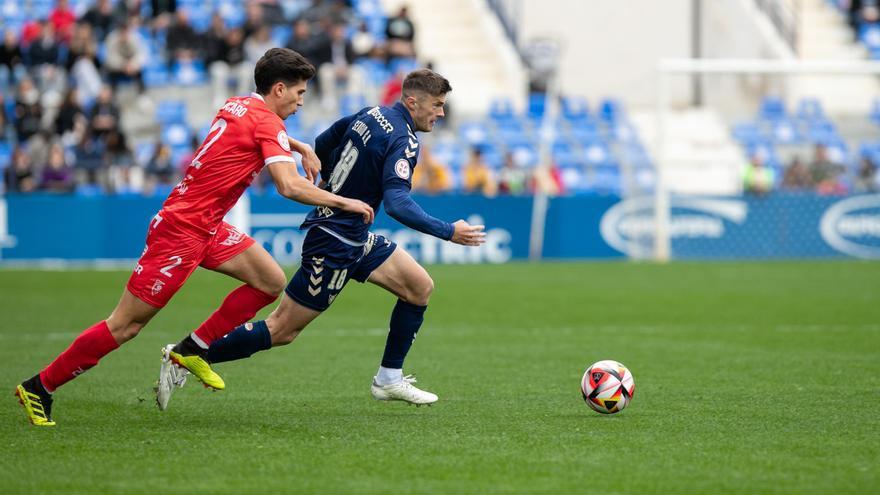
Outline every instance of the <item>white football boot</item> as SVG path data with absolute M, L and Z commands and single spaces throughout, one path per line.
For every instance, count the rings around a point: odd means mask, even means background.
M 390 401 L 399 400 L 418 406 L 424 405 L 430 405 L 438 400 L 438 396 L 434 394 L 420 389 L 414 386 L 416 379 L 413 375 L 406 375 L 401 381 L 383 386 L 378 385 L 374 376 L 371 388 L 371 394 L 375 400 Z
M 189 373 L 186 369 L 174 365 L 169 356 L 170 351 L 174 348 L 174 344 L 168 344 L 162 350 L 162 355 L 159 379 L 156 388 L 156 403 L 160 410 L 166 410 L 172 394 L 176 388 L 180 388 L 184 386 Z

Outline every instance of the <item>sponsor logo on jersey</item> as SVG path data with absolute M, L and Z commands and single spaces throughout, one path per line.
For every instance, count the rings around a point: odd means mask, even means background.
M 290 152 L 291 150 L 290 145 L 287 134 L 284 130 L 278 132 L 277 139 L 279 144 L 285 151 Z
M 739 200 L 730 200 L 703 198 L 678 198 L 674 197 L 669 200 L 672 211 L 668 228 L 670 238 L 713 239 L 721 238 L 726 232 L 725 222 L 741 224 L 745 221 L 748 210 L 746 202 Z M 605 213 L 600 222 L 600 232 L 605 241 L 613 248 L 633 257 L 647 257 L 652 252 L 656 233 L 656 222 L 653 197 L 627 199 L 616 204 Z
M 838 251 L 851 256 L 868 259 L 880 258 L 880 195 L 855 196 L 838 202 L 829 207 L 822 216 L 819 227 L 820 233 L 824 241 L 833 248 Z
M 392 133 L 394 130 L 393 126 L 380 111 L 380 107 L 376 106 L 371 109 L 366 113 L 374 118 L 381 128 L 388 134 Z
M 395 171 L 398 176 L 399 177 L 404 180 L 408 180 L 410 176 L 410 167 L 408 161 L 404 159 L 399 159 L 395 164 Z

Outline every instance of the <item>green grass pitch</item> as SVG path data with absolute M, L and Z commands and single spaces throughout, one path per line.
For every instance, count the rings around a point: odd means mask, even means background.
M 213 273 L 199 272 L 140 336 L 55 395 L 56 428 L 38 429 L 28 425 L 12 394 L 14 385 L 48 363 L 83 328 L 106 316 L 117 300 L 128 272 L 0 270 L 0 373 L 4 400 L 0 401 L 0 494 L 191 493 L 602 493 L 880 493 L 880 262 L 703 263 L 660 265 L 629 263 L 562 263 L 430 267 L 437 289 L 405 371 L 418 373 L 419 383 L 442 398 L 433 408 L 373 402 L 367 389 L 380 357 L 393 298 L 377 287 L 351 284 L 330 309 L 292 345 L 217 367 L 228 383 L 225 392 L 211 393 L 193 381 L 173 397 L 169 411 L 159 413 L 151 395 L 162 345 L 179 339 L 211 312 L 235 282 Z M 637 388 L 633 403 L 620 414 L 606 417 L 591 411 L 581 400 L 578 383 L 586 365 L 601 359 L 618 359 L 632 370 Z

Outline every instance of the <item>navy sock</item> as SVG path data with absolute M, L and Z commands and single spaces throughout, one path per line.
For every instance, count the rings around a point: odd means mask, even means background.
M 423 321 L 427 306 L 419 306 L 411 304 L 399 299 L 396 304 L 392 313 L 390 323 L 390 329 L 387 339 L 381 366 L 388 368 L 402 369 L 404 360 L 409 351 Z
M 247 358 L 257 352 L 271 348 L 271 336 L 264 320 L 239 326 L 222 338 L 214 341 L 207 351 L 207 358 L 210 363 L 218 363 L 232 361 Z

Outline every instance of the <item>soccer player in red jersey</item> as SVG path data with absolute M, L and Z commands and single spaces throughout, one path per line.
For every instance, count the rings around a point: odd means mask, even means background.
M 338 208 L 361 215 L 366 223 L 372 223 L 374 210 L 364 202 L 335 195 L 314 185 L 313 180 L 320 164 L 313 150 L 308 146 L 287 136 L 282 121 L 302 106 L 308 80 L 314 76 L 315 68 L 300 54 L 285 48 L 272 48 L 258 61 L 254 73 L 257 92 L 247 97 L 231 97 L 216 115 L 209 133 L 180 182 L 149 224 L 145 248 L 117 305 L 108 318 L 97 323 L 82 332 L 67 349 L 38 374 L 18 385 L 15 391 L 31 423 L 42 426 L 54 426 L 51 416 L 52 394 L 57 388 L 96 365 L 101 358 L 135 336 L 167 303 L 198 266 L 230 276 L 245 283 L 231 292 L 216 311 L 183 342 L 193 345 L 166 352 L 166 356 L 214 389 L 224 389 L 223 380 L 212 371 L 204 356 L 209 345 L 230 329 L 247 322 L 262 308 L 274 301 L 285 286 L 286 278 L 282 270 L 265 249 L 248 236 L 222 220 L 263 167 L 267 167 L 280 194 L 299 203 Z M 307 178 L 298 175 L 291 148 L 302 155 Z

